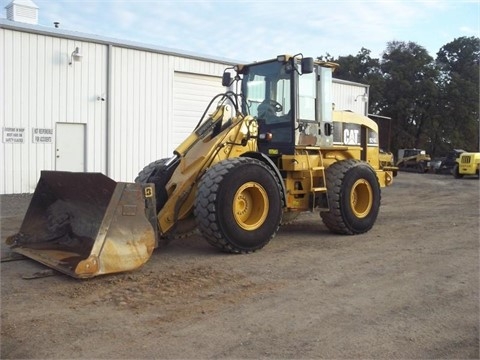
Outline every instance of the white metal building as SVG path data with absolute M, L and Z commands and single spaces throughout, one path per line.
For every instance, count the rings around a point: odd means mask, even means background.
M 117 181 L 132 181 L 144 166 L 157 159 L 171 156 L 173 149 L 190 133 L 213 96 L 225 90 L 221 85 L 221 76 L 225 67 L 237 63 L 231 60 L 220 59 L 90 35 L 36 25 L 37 9 L 30 0 L 16 0 L 6 7 L 8 19 L 0 19 L 0 120 L 2 128 L 0 194 L 33 193 L 42 170 L 55 170 L 101 172 Z M 334 80 L 333 95 L 337 109 L 346 109 L 366 114 L 367 85 Z M 18 12 L 15 5 L 29 6 L 28 11 Z

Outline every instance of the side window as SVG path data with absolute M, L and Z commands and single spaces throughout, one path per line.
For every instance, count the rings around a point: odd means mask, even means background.
M 247 104 L 249 108 L 251 116 L 258 116 L 258 105 L 264 101 L 265 95 L 265 82 L 263 78 L 262 79 L 248 82 L 247 86 L 248 88 L 248 95 Z
M 309 74 L 304 74 L 299 77 L 299 119 L 309 121 L 315 121 L 315 114 L 316 92 L 316 72 Z
M 289 113 L 291 108 L 290 84 L 290 80 L 288 79 L 282 79 L 277 82 L 276 96 L 276 100 L 280 105 L 281 103 L 283 110 L 279 113 L 277 113 L 277 116 L 280 116 L 285 115 Z

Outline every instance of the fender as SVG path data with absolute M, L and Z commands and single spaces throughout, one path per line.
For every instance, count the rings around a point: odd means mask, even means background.
M 284 206 L 286 206 L 286 190 L 282 175 L 281 174 L 278 168 L 274 163 L 268 156 L 264 154 L 259 152 L 255 152 L 251 151 L 252 152 L 247 152 L 242 154 L 241 157 L 248 157 L 256 159 L 261 161 L 268 165 L 278 178 L 280 180 L 281 190 L 281 194 Z

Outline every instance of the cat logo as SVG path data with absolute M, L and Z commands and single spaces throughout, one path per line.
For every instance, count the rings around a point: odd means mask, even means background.
M 344 144 L 351 145 L 359 145 L 360 143 L 359 134 L 359 130 L 357 129 L 344 129 L 344 136 L 343 140 Z

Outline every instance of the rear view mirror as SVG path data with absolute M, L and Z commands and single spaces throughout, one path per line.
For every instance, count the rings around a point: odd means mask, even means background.
M 303 58 L 301 62 L 301 68 L 302 74 L 308 74 L 313 72 L 314 65 L 314 61 L 313 58 L 309 57 L 310 58 Z
M 222 78 L 222 86 L 227 87 L 229 87 L 230 86 L 232 81 L 231 74 L 228 72 L 224 72 Z

